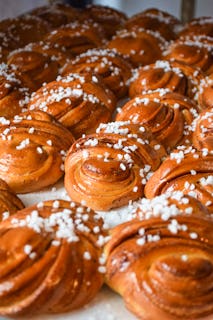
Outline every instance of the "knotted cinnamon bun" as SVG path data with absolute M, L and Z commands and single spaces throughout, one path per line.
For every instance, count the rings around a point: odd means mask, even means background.
M 138 96 L 128 101 L 123 107 L 119 109 L 115 119 L 118 121 L 125 121 L 129 120 L 134 123 L 138 123 L 142 125 L 146 125 L 152 132 L 155 138 L 169 151 L 179 143 L 188 140 L 188 143 L 191 143 L 192 127 L 192 122 L 198 114 L 196 104 L 189 99 L 177 93 L 172 92 L 168 92 L 165 90 L 164 94 L 159 91 L 155 91 Z
M 168 45 L 167 41 L 161 36 L 159 32 L 146 29 L 142 28 L 135 28 L 131 30 L 123 29 L 117 32 L 116 34 L 108 44 L 107 47 L 115 50 L 126 58 L 135 67 L 141 66 L 153 63 L 157 60 L 161 59 L 162 53 Z
M 130 17 L 126 22 L 124 26 L 128 29 L 133 29 L 136 27 L 138 27 L 150 30 L 159 32 L 163 38 L 164 37 L 168 41 L 176 39 L 177 36 L 175 30 L 175 25 L 179 26 L 180 22 L 173 16 L 163 11 L 154 9 L 149 9 L 136 14 Z
M 72 7 L 72 6 L 61 3 L 52 3 L 52 4 L 44 6 L 38 7 L 28 12 L 31 15 L 38 17 L 43 20 L 47 22 L 51 29 L 54 29 L 74 21 L 78 20 L 81 15 L 81 11 L 76 8 Z
M 128 309 L 141 319 L 147 320 L 160 319 L 167 320 L 190 319 L 210 320 L 213 314 L 212 295 L 213 260 L 213 238 L 212 234 L 213 222 L 210 218 L 192 214 L 195 207 L 189 206 L 185 214 L 175 205 L 168 204 L 164 205 L 160 202 L 158 207 L 145 204 L 142 208 L 145 214 L 149 212 L 150 219 L 129 221 L 114 228 L 111 232 L 111 238 L 106 247 L 107 264 L 106 281 L 111 288 L 122 296 Z M 188 198 L 183 198 L 186 203 Z
M 1 32 L 0 33 L 0 63 L 4 62 L 5 63 L 6 63 L 8 54 L 15 49 L 13 45 L 11 45 L 11 41 L 6 37 L 5 33 Z
M 170 155 L 164 161 L 158 169 L 156 170 L 147 183 L 145 187 L 145 196 L 148 198 L 152 198 L 163 193 L 179 190 L 186 194 L 196 197 L 199 200 L 212 212 L 213 208 L 213 157 L 212 150 L 208 152 L 208 149 L 202 149 L 202 151 L 197 151 L 191 147 L 186 148 L 182 146 L 170 153 Z
M 127 82 L 130 78 L 132 74 L 131 71 L 131 65 L 120 55 L 114 51 L 109 49 L 98 49 L 89 50 L 79 55 L 73 60 L 67 63 L 62 70 L 61 74 L 64 75 L 71 73 L 85 73 L 87 72 L 94 73 L 102 77 L 103 81 L 118 98 L 122 98 L 127 94 L 128 90 Z
M 197 99 L 197 95 L 201 81 L 205 80 L 204 79 L 204 75 L 199 69 L 185 64 L 177 61 L 173 61 L 159 60 L 154 63 L 147 66 L 142 67 L 135 71 L 130 84 L 129 93 L 130 97 L 134 97 L 143 93 L 150 90 L 156 90 L 167 89 L 170 91 L 176 92 L 195 100 Z
M 32 43 L 27 45 L 25 48 L 28 51 L 34 51 L 37 53 L 44 55 L 50 59 L 52 61 L 57 62 L 57 63 L 60 67 L 64 66 L 66 62 L 73 58 L 72 54 L 66 50 L 66 48 L 62 46 L 57 45 L 59 44 L 50 43 L 47 41 L 39 41 L 41 42 Z
M 201 151 L 206 149 L 212 152 L 213 148 L 213 108 L 209 108 L 204 110 L 195 121 L 195 130 L 193 134 L 193 143 L 196 148 Z
M 145 10 L 144 9 L 143 14 L 147 16 L 156 17 L 161 21 L 165 23 L 171 28 L 173 32 L 178 33 L 182 28 L 182 24 L 180 20 L 175 16 L 168 12 L 162 10 L 158 8 L 149 8 Z
M 66 312 L 83 306 L 93 299 L 103 284 L 104 260 L 101 247 L 107 239 L 102 220 L 92 211 L 82 206 L 78 206 L 72 202 L 57 200 L 48 201 L 23 209 L 0 224 L 0 259 L 1 263 L 0 270 L 0 314 L 4 316 L 23 316 L 30 317 L 35 314 Z
M 208 74 L 213 72 L 213 37 L 201 36 L 203 35 L 197 36 L 188 36 L 182 37 L 171 43 L 170 45 L 164 53 L 164 58 L 170 60 L 174 60 L 186 63 L 187 64 L 199 68 L 204 72 Z
M 40 88 L 44 82 L 49 82 L 55 80 L 58 74 L 59 70 L 59 64 L 55 59 L 51 59 L 50 56 L 45 54 L 45 52 L 42 52 L 36 44 L 30 44 L 23 48 L 14 51 L 9 54 L 7 62 L 10 66 L 12 64 L 16 69 L 20 73 L 28 76 L 33 81 L 34 87 L 34 91 Z
M 21 200 L 13 191 L 4 180 L 0 179 L 0 222 L 6 219 L 11 215 L 24 208 L 24 205 Z
M 2 124 L 0 127 L 0 178 L 6 181 L 13 190 L 18 193 L 27 193 L 33 191 L 37 191 L 53 184 L 61 178 L 64 172 L 64 160 L 66 152 L 74 141 L 72 134 L 64 127 L 60 124 L 53 120 L 51 116 L 41 111 L 35 111 L 33 112 L 27 112 L 17 116 L 7 124 Z
M 77 140 L 70 149 L 66 158 L 65 165 L 65 187 L 69 195 L 73 200 L 79 202 L 83 199 L 88 206 L 95 210 L 107 210 L 128 204 L 129 200 L 135 200 L 143 196 L 144 186 L 152 171 L 156 170 L 160 165 L 162 156 L 165 155 L 165 150 L 153 137 L 150 131 L 142 126 L 134 124 L 130 124 L 130 122 L 111 122 L 113 123 L 103 124 L 97 129 L 96 134 L 92 134 Z
M 193 19 L 187 23 L 181 31 L 180 30 L 179 36 L 192 35 L 201 35 L 213 37 L 213 18 L 209 16 L 204 16 L 202 17 L 198 17 Z
M 198 101 L 199 105 L 201 105 L 203 109 L 208 108 L 212 108 L 213 106 L 213 73 L 207 77 L 202 81 L 201 82 L 198 93 Z
M 105 40 L 101 26 L 94 22 L 85 20 L 83 23 L 78 21 L 73 22 L 62 26 L 52 31 L 46 36 L 45 41 L 51 44 L 56 44 L 64 48 L 74 56 L 93 48 L 102 46 L 104 44 Z
M 126 14 L 114 8 L 101 5 L 96 5 L 92 4 L 94 5 L 89 5 L 84 9 L 83 13 L 85 13 L 88 17 L 88 18 L 93 20 L 100 24 L 103 28 L 107 39 L 111 39 L 111 38 L 116 32 L 118 30 L 123 27 L 125 22 L 127 18 Z
M 110 119 L 116 104 L 116 100 L 114 94 L 106 87 L 98 76 L 90 74 L 76 74 L 72 73 L 66 77 L 58 77 L 56 81 L 51 82 L 45 85 L 33 94 L 30 102 L 28 106 L 30 110 L 37 110 L 39 109 L 52 115 L 67 128 L 69 128 L 75 137 L 79 137 L 83 134 L 94 132 L 100 123 L 109 121 Z
M 26 104 L 30 94 L 29 87 L 32 88 L 32 84 L 28 76 L 18 74 L 16 69 L 13 65 L 9 66 L 3 62 L 0 66 L 0 117 L 10 118 L 18 114 L 22 111 L 22 107 Z M 24 86 L 27 84 L 28 88 Z
M 7 38 L 10 45 L 13 49 L 17 49 L 26 45 L 32 42 L 36 42 L 42 40 L 49 31 L 49 26 L 47 22 L 43 20 L 38 17 L 28 14 L 24 14 L 24 15 L 9 19 L 0 23 L 0 31 L 4 33 L 4 38 Z

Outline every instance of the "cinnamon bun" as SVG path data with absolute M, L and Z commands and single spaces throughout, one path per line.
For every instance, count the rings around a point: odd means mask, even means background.
M 42 51 L 38 49 L 37 45 L 31 44 L 23 48 L 14 51 L 9 54 L 7 62 L 9 65 L 13 65 L 19 73 L 23 75 L 27 75 L 32 80 L 34 87 L 34 91 L 40 88 L 44 82 L 49 82 L 55 80 L 58 74 L 59 70 L 59 66 L 58 62 L 51 58 Z
M 102 77 L 103 81 L 118 98 L 121 98 L 127 95 L 128 89 L 128 85 L 127 83 L 130 78 L 132 74 L 131 69 L 131 65 L 119 54 L 112 50 L 108 49 L 102 49 L 98 48 L 89 50 L 79 55 L 73 60 L 67 63 L 62 69 L 61 74 L 64 75 L 71 73 L 84 73 L 88 72 L 96 74 Z
M 207 74 L 213 72 L 213 38 L 201 35 L 199 36 L 191 35 L 193 36 L 189 36 L 181 37 L 175 41 L 170 44 L 170 45 L 164 53 L 164 58 L 170 60 L 174 60 L 186 63 L 187 64 L 199 68 Z
M 27 193 L 40 190 L 55 183 L 63 176 L 64 170 L 64 159 L 67 151 L 73 143 L 74 139 L 72 135 L 67 129 L 57 122 L 49 115 L 41 111 L 36 111 L 32 112 L 27 112 L 14 117 L 8 124 L 2 124 L 0 127 L 0 178 L 6 181 L 13 190 L 18 193 Z
M 213 106 L 213 73 L 201 81 L 198 93 L 198 102 L 199 104 L 203 109 L 208 108 L 212 108 Z
M 49 31 L 49 26 L 47 22 L 43 20 L 38 17 L 28 14 L 24 14 L 15 18 L 8 19 L 4 22 L 5 21 L 1 22 L 0 27 L 0 31 L 4 33 L 4 38 L 6 37 L 9 44 L 13 49 L 17 49 L 26 45 L 32 42 L 36 42 L 42 40 Z
M 193 129 L 192 122 L 198 114 L 197 105 L 187 98 L 180 94 L 172 92 L 167 92 L 165 89 L 165 92 L 159 91 L 155 91 L 137 96 L 129 101 L 121 108 L 119 108 L 116 117 L 116 121 L 125 121 L 129 120 L 134 123 L 138 123 L 147 126 L 152 132 L 155 138 L 165 147 L 168 152 L 172 150 L 177 144 L 183 143 L 183 139 L 188 144 L 192 143 L 192 131 Z
M 24 205 L 20 198 L 18 197 L 4 180 L 0 179 L 0 222 L 6 219 L 11 215 L 24 208 Z
M 145 187 L 145 196 L 148 198 L 152 198 L 163 193 L 179 190 L 186 194 L 193 196 L 202 202 L 212 213 L 213 207 L 213 157 L 212 150 L 208 152 L 208 149 L 202 149 L 202 151 L 197 151 L 191 147 L 187 147 L 182 146 L 172 151 L 157 170 L 156 170 L 147 183 Z
M 110 120 L 116 105 L 116 100 L 114 94 L 106 87 L 98 76 L 90 74 L 76 74 L 72 73 L 65 77 L 58 77 L 56 81 L 51 82 L 45 85 L 33 94 L 29 103 L 28 108 L 31 110 L 41 110 L 47 112 L 53 116 L 73 133 L 73 135 L 77 138 L 84 134 L 94 132 L 95 130 L 101 122 L 107 122 Z
M 124 25 L 124 24 L 127 19 L 127 18 L 126 14 L 114 8 L 106 6 L 92 4 L 94 5 L 89 5 L 84 9 L 83 13 L 87 15 L 89 20 L 90 19 L 91 19 L 100 24 L 103 28 L 106 38 L 109 39 L 115 34 L 117 30 L 121 29 Z
M 206 149 L 212 152 L 213 148 L 213 108 L 208 108 L 210 109 L 205 109 L 199 116 L 199 117 L 195 119 L 194 123 L 195 129 L 193 135 L 193 143 L 196 148 L 201 151 Z
M 108 44 L 107 46 L 109 49 L 113 49 L 124 56 L 134 67 L 142 66 L 153 63 L 157 60 L 162 59 L 162 54 L 165 49 L 168 45 L 167 41 L 161 36 L 159 32 L 146 29 L 142 28 L 135 28 L 131 30 L 122 29 L 116 33 L 116 34 Z
M 93 48 L 103 46 L 105 41 L 103 30 L 100 25 L 92 21 L 85 20 L 83 23 L 78 21 L 72 22 L 68 24 L 62 26 L 52 31 L 46 35 L 45 40 L 49 43 L 53 45 L 57 44 L 61 47 L 63 47 L 74 56 Z
M 53 3 L 48 5 L 35 8 L 28 12 L 28 14 L 38 17 L 44 21 L 47 22 L 51 29 L 55 29 L 61 26 L 69 23 L 78 20 L 81 15 L 81 14 L 80 10 L 69 5 L 68 5 L 61 3 Z
M 164 89 L 182 94 L 190 98 L 190 99 L 197 100 L 197 96 L 199 91 L 199 87 L 201 83 L 205 78 L 203 73 L 199 69 L 185 64 L 177 61 L 158 60 L 153 64 L 136 69 L 134 74 L 130 82 L 129 93 L 130 97 L 133 97 L 151 90 L 159 90 Z
M 213 18 L 210 16 L 202 16 L 193 19 L 187 23 L 181 31 L 180 30 L 179 36 L 192 35 L 201 35 L 213 37 Z
M 163 11 L 155 9 L 148 9 L 144 11 L 143 11 L 132 16 L 127 20 L 124 26 L 128 29 L 130 30 L 136 28 L 134 27 L 138 27 L 150 30 L 159 32 L 161 36 L 165 38 L 168 41 L 176 39 L 177 36 L 175 30 L 175 26 L 179 26 L 181 25 L 177 18 Z
M 28 77 L 18 74 L 16 69 L 13 65 L 9 67 L 6 63 L 1 63 L 0 66 L 0 117 L 3 117 L 7 119 L 12 117 L 20 113 L 22 109 L 27 103 L 30 95 L 29 88 L 30 87 L 32 88 L 33 85 Z M 28 88 L 24 86 L 27 84 Z
M 187 207 L 192 214 L 184 214 L 175 206 L 169 204 L 166 206 L 159 202 L 159 207 L 153 206 L 152 210 L 150 206 L 141 208 L 146 212 L 150 211 L 151 218 L 140 220 L 133 220 L 120 225 L 114 228 L 111 232 L 111 238 L 106 247 L 107 264 L 106 281 L 111 288 L 122 296 L 127 308 L 139 318 L 145 320 L 162 319 L 167 320 L 190 319 L 210 320 L 213 314 L 212 295 L 213 260 L 213 239 L 212 235 L 213 221 L 209 218 L 193 214 L 194 207 Z M 158 214 L 157 219 L 155 216 L 159 208 L 162 209 L 162 214 Z M 189 200 L 185 197 L 185 201 Z
M 72 202 L 57 200 L 43 202 L 19 211 L 15 216 L 11 216 L 0 224 L 0 257 L 1 261 L 0 274 L 0 312 L 1 316 L 18 317 L 31 317 L 36 314 L 51 313 L 61 313 L 82 307 L 93 299 L 103 284 L 103 273 L 104 269 L 103 262 L 102 247 L 108 236 L 103 229 L 103 221 L 91 210 L 82 206 L 78 206 Z
M 150 131 L 142 126 L 134 124 L 130 124 L 130 122 L 113 122 L 106 124 L 101 124 L 95 134 L 88 135 L 79 139 L 73 144 L 68 153 L 65 162 L 65 187 L 72 200 L 79 202 L 83 199 L 88 206 L 95 210 L 108 210 L 128 204 L 129 200 L 135 200 L 143 196 L 144 186 L 152 171 L 156 170 L 159 166 L 161 162 L 161 158 L 165 155 L 165 150 L 153 137 Z

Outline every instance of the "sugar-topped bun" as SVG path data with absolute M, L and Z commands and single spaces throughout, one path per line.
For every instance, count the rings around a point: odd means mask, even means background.
M 95 75 L 89 74 L 90 73 L 84 74 L 71 73 L 64 77 L 59 76 L 57 80 L 44 85 L 39 90 L 32 94 L 32 96 L 28 105 L 29 110 L 41 110 L 50 114 L 71 131 L 73 135 L 77 138 L 84 134 L 93 133 L 100 123 L 109 121 L 116 106 L 116 99 L 114 95 L 104 84 L 101 78 Z
M 145 187 L 145 194 L 147 198 L 152 198 L 166 192 L 171 192 L 179 190 L 186 194 L 193 196 L 198 199 L 212 212 L 213 208 L 213 159 L 213 152 L 205 148 L 199 151 L 191 147 L 181 146 L 175 150 L 173 150 L 151 177 Z
M 127 83 L 130 78 L 132 74 L 131 69 L 131 65 L 119 54 L 113 50 L 100 48 L 94 48 L 96 49 L 91 49 L 79 55 L 74 59 L 67 63 L 62 69 L 61 74 L 64 75 L 71 73 L 91 73 L 96 74 L 101 77 L 103 81 L 118 98 L 121 98 L 127 95 L 128 89 Z
M 181 25 L 181 24 L 179 20 L 173 16 L 161 10 L 155 9 L 147 9 L 130 17 L 126 22 L 124 26 L 126 28 L 130 30 L 139 27 L 155 31 L 157 31 L 168 41 L 176 39 L 177 36 L 176 31 Z
M 128 122 L 114 122 L 100 125 L 95 134 L 78 139 L 71 147 L 66 158 L 65 165 L 65 188 L 72 199 L 78 202 L 84 200 L 87 206 L 95 210 L 108 210 L 126 205 L 131 200 L 135 200 L 143 196 L 144 186 L 151 172 L 158 168 L 165 153 L 163 146 L 157 141 L 153 137 L 150 131 L 143 126 L 132 124 Z
M 160 90 L 142 94 L 131 99 L 121 108 L 119 108 L 116 118 L 117 121 L 125 121 L 130 120 L 131 122 L 147 126 L 152 132 L 154 136 L 165 148 L 169 152 L 176 146 L 184 142 L 189 144 L 192 143 L 192 122 L 198 115 L 197 105 L 191 100 L 180 94 L 164 90 Z
M 154 63 L 140 68 L 135 70 L 135 73 L 132 78 L 129 89 L 129 94 L 131 98 L 139 94 L 144 93 L 150 90 L 159 90 L 164 89 L 182 94 L 190 98 L 197 101 L 199 88 L 201 83 L 205 78 L 203 73 L 199 69 L 178 61 L 173 61 L 159 60 Z
M 20 74 L 17 70 L 13 65 L 9 66 L 5 63 L 1 63 L 0 66 L 0 117 L 4 117 L 7 119 L 12 117 L 18 114 L 22 111 L 22 107 L 27 104 L 30 94 L 30 89 L 32 89 L 34 85 L 30 78 L 26 75 Z
M 170 45 L 164 53 L 164 58 L 170 60 L 174 60 L 186 63 L 187 64 L 199 68 L 208 75 L 213 71 L 213 38 L 208 36 L 200 35 L 186 35 L 188 36 L 183 36 L 178 39 L 170 44 Z
M 162 58 L 162 54 L 165 49 L 168 45 L 167 41 L 162 37 L 158 31 L 154 31 L 143 28 L 138 27 L 130 30 L 126 29 L 123 29 L 117 32 L 117 33 L 108 44 L 107 47 L 115 50 L 119 53 L 123 55 L 127 60 L 131 62 L 134 67 L 146 65 L 154 62 Z
M 20 211 L 0 224 L 0 243 L 1 251 L 0 282 L 0 312 L 2 316 L 29 318 L 36 314 L 61 313 L 82 307 L 92 300 L 100 289 L 104 280 L 104 273 L 102 247 L 107 238 L 107 234 L 103 227 L 103 221 L 91 210 L 85 207 L 77 205 L 73 202 L 58 200 L 41 202 Z
M 204 207 L 195 199 L 175 193 L 167 196 L 163 195 L 150 200 L 142 199 L 136 206 L 142 219 L 136 219 L 119 225 L 112 229 L 110 234 L 111 238 L 105 248 L 107 259 L 106 270 L 106 282 L 112 289 L 123 297 L 126 307 L 140 319 L 147 320 L 161 319 L 166 320 L 190 319 L 211 320 L 213 311 L 211 287 L 212 289 L 213 263 L 213 238 L 212 234 L 213 222 Z
M 187 23 L 181 31 L 180 30 L 179 36 L 186 35 L 201 35 L 213 37 L 213 18 L 210 16 L 204 16 L 202 17 L 198 17 L 193 19 Z
M 103 45 L 105 41 L 104 35 L 102 27 L 98 24 L 90 20 L 86 20 L 83 22 L 76 21 L 62 26 L 52 31 L 46 35 L 45 39 L 48 43 L 55 44 L 63 47 L 74 56 L 79 54 L 87 50 L 95 47 L 99 47 Z
M 57 182 L 63 176 L 64 170 L 64 159 L 67 151 L 74 141 L 72 134 L 64 127 L 58 123 L 49 115 L 41 111 L 35 111 L 21 114 L 5 124 L 0 125 L 0 178 L 6 181 L 13 190 L 18 193 L 27 193 L 40 190 Z
M 127 18 L 126 14 L 114 8 L 106 6 L 97 5 L 93 4 L 94 5 L 88 5 L 83 11 L 83 13 L 87 15 L 89 19 L 91 19 L 97 22 L 103 27 L 105 35 L 109 40 L 116 32 L 116 31 L 123 27 L 124 24 L 127 19 Z

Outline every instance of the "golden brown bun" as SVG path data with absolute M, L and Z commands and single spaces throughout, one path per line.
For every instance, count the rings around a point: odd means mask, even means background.
M 73 200 L 79 202 L 83 199 L 88 206 L 95 210 L 108 210 L 128 204 L 129 200 L 135 200 L 143 196 L 144 185 L 150 173 L 158 168 L 161 162 L 161 158 L 165 155 L 165 150 L 153 137 L 150 131 L 142 126 L 125 122 L 113 122 L 115 123 L 101 124 L 96 133 L 77 140 L 70 149 L 67 155 L 65 163 L 65 187 L 68 193 Z
M 208 108 L 212 108 L 213 106 L 213 72 L 212 74 L 205 78 L 201 83 L 198 94 L 198 101 L 199 105 L 201 105 L 203 109 Z
M 204 110 L 195 121 L 195 130 L 193 134 L 193 143 L 196 148 L 201 151 L 205 149 L 209 150 L 207 151 L 212 151 L 213 149 L 213 108 L 209 108 Z
M 183 30 L 180 31 L 179 36 L 192 35 L 203 35 L 212 37 L 213 35 L 213 20 L 211 16 L 205 16 L 201 17 L 198 17 L 193 19 L 187 23 L 183 29 Z
M 68 61 L 73 58 L 73 55 L 69 52 L 67 51 L 65 47 L 61 46 L 56 43 L 50 43 L 47 41 L 41 41 L 39 42 L 33 43 L 26 46 L 25 49 L 34 51 L 38 53 L 43 54 L 51 59 L 51 61 L 55 61 L 61 67 Z
M 31 318 L 33 314 L 54 313 L 61 313 L 82 307 L 95 297 L 103 283 L 103 276 L 101 262 L 101 244 L 100 239 L 106 236 L 102 226 L 102 220 L 93 212 L 72 202 L 57 200 L 51 200 L 29 207 L 20 211 L 0 224 L 0 245 L 1 249 L 0 284 L 1 288 L 0 297 L 0 314 L 4 316 Z
M 11 215 L 24 208 L 24 205 L 21 200 L 13 191 L 8 185 L 6 182 L 1 179 L 0 180 L 0 222 L 6 219 Z
M 193 67 L 181 62 L 176 61 L 172 61 L 160 60 L 162 61 L 157 61 L 153 64 L 137 69 L 130 84 L 129 91 L 130 98 L 140 94 L 147 92 L 145 91 L 155 90 L 164 92 L 164 89 L 182 94 L 190 98 L 190 99 L 197 100 L 197 96 L 200 85 L 203 80 L 204 82 L 204 74 L 197 68 Z
M 72 73 L 66 77 L 58 77 L 56 81 L 51 82 L 45 85 L 33 94 L 28 107 L 31 110 L 41 110 L 50 114 L 71 131 L 76 138 L 80 137 L 83 134 L 94 132 L 95 130 L 101 122 L 106 122 L 110 120 L 116 105 L 116 100 L 114 94 L 105 86 L 100 78 L 95 75 L 87 74 L 76 74 Z
M 213 209 L 213 185 L 212 181 L 213 175 L 213 158 L 212 151 L 208 153 L 208 150 L 197 151 L 191 147 L 185 148 L 182 146 L 170 153 L 170 154 L 164 161 L 158 169 L 156 170 L 147 183 L 145 187 L 145 196 L 148 198 L 152 198 L 163 193 L 179 190 L 186 194 L 192 195 L 202 202 L 212 213 Z
M 44 82 L 49 82 L 55 80 L 58 74 L 59 70 L 59 66 L 58 62 L 53 59 L 49 56 L 36 45 L 38 44 L 31 44 L 23 48 L 14 51 L 9 54 L 7 62 L 9 65 L 13 65 L 20 74 L 25 75 L 31 79 L 33 83 L 33 91 L 34 91 L 40 88 Z
M 135 28 L 131 30 L 123 29 L 118 32 L 107 45 L 108 48 L 116 50 L 117 52 L 121 54 L 135 67 L 141 66 L 145 65 L 150 64 L 162 58 L 162 53 L 168 45 L 166 41 L 157 31 L 147 30 L 143 28 Z
M 144 11 L 143 11 L 132 16 L 127 20 L 124 26 L 126 28 L 130 30 L 136 28 L 134 27 L 138 27 L 155 31 L 159 32 L 162 37 L 169 41 L 172 40 L 176 39 L 177 35 L 176 34 L 176 29 L 181 26 L 180 22 L 178 19 L 171 15 L 163 11 L 155 9 L 148 9 Z
M 92 21 L 87 21 L 82 22 L 76 21 L 60 27 L 52 31 L 45 37 L 45 41 L 53 45 L 57 44 L 58 45 L 65 48 L 71 55 L 75 56 L 89 49 L 102 46 L 104 44 L 105 38 L 104 40 L 103 30 L 100 25 Z
M 176 34 L 182 27 L 182 24 L 180 20 L 175 16 L 168 12 L 162 10 L 158 8 L 149 8 L 145 10 L 144 9 L 143 13 L 148 16 L 151 16 L 156 17 L 161 21 L 162 21 L 171 27 L 172 29 Z
M 197 210 L 196 206 L 187 208 L 193 211 L 192 215 L 186 214 L 182 214 L 180 209 L 174 204 L 166 204 L 167 208 L 163 209 L 163 204 L 159 201 L 158 209 L 162 207 L 162 218 L 155 218 L 156 212 L 156 203 L 150 211 L 151 218 L 147 220 L 133 220 L 120 225 L 114 228 L 111 233 L 111 239 L 106 246 L 107 264 L 106 281 L 109 286 L 123 297 L 126 307 L 136 315 L 139 319 L 148 320 L 161 319 L 165 320 L 194 319 L 211 320 L 213 315 L 212 294 L 213 260 L 213 238 L 212 233 L 213 221 L 197 214 L 202 213 L 201 206 Z M 173 218 L 171 212 L 180 212 Z M 168 213 L 167 220 L 165 218 Z
M 72 60 L 65 65 L 61 72 L 62 76 L 72 73 L 84 73 L 88 72 L 96 74 L 102 78 L 105 85 L 109 87 L 112 92 L 119 98 L 125 97 L 127 95 L 128 89 L 127 81 L 129 80 L 132 74 L 131 71 L 131 65 L 119 54 L 112 50 L 108 49 L 102 49 L 98 48 L 89 50 L 82 54 L 77 56 L 74 60 Z
M 45 35 L 49 32 L 49 28 L 48 23 L 38 17 L 29 14 L 25 14 L 16 18 L 8 19 L 5 21 L 0 22 L 0 31 L 4 34 L 4 38 L 6 38 L 9 43 L 9 48 L 17 49 L 24 46 L 29 43 L 39 41 L 43 39 Z
M 30 11 L 29 14 L 38 17 L 44 21 L 47 22 L 51 29 L 53 29 L 57 28 L 61 26 L 77 20 L 81 17 L 81 11 L 69 5 L 68 5 L 61 3 L 52 3 L 54 4 L 38 7 Z
M 106 6 L 96 5 L 92 4 L 94 5 L 89 5 L 85 8 L 83 12 L 88 18 L 93 20 L 97 22 L 103 27 L 106 38 L 111 39 L 111 38 L 116 32 L 118 30 L 123 27 L 124 24 L 127 19 L 127 18 L 126 14 L 114 8 Z
M 59 180 L 63 174 L 63 165 L 66 152 L 74 141 L 72 134 L 64 127 L 60 124 L 53 120 L 51 116 L 41 111 L 35 111 L 21 114 L 10 121 L 10 124 L 4 124 L 0 126 L 0 178 L 6 181 L 13 190 L 18 193 L 26 193 L 40 190 L 45 187 L 50 186 Z
M 171 43 L 171 44 L 164 53 L 164 58 L 170 60 L 174 60 L 186 63 L 187 64 L 199 68 L 208 75 L 213 71 L 213 38 L 201 35 L 200 36 L 192 35 L 186 35 L 188 36 L 182 37 Z
M 29 98 L 30 92 L 29 88 L 31 89 L 33 88 L 33 84 L 28 76 L 22 75 L 18 73 L 16 69 L 13 65 L 9 66 L 3 62 L 0 66 L 0 117 L 11 118 L 18 114 L 22 111 L 22 107 L 26 104 Z
M 198 114 L 197 109 L 197 105 L 191 100 L 180 94 L 172 92 L 167 92 L 166 89 L 164 94 L 159 92 L 145 93 L 130 100 L 120 109 L 116 116 L 116 121 L 125 121 L 129 120 L 132 122 L 147 126 L 152 132 L 154 137 L 164 146 L 167 151 L 171 151 L 177 144 L 181 144 L 184 139 L 191 143 L 192 128 L 191 126 L 194 119 Z

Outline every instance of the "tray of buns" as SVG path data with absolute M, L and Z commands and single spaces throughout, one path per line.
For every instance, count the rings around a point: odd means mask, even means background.
M 213 140 L 213 17 L 198 17 L 185 24 L 167 12 L 153 8 L 142 11 L 130 17 L 114 8 L 97 5 L 90 5 L 82 9 L 55 3 L 34 9 L 14 18 L 5 19 L 0 22 L 0 261 L 0 318 L 52 319 L 127 320 L 139 319 L 188 320 L 211 320 L 213 315 Z

